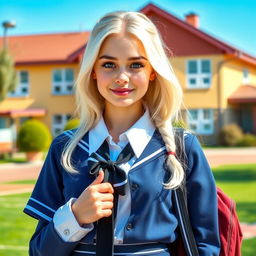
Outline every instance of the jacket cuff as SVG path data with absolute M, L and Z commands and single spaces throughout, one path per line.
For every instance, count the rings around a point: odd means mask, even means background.
M 59 208 L 55 213 L 53 219 L 54 227 L 56 231 L 62 239 L 63 241 L 68 242 L 76 242 L 80 240 L 90 232 L 94 228 L 93 224 L 88 224 L 81 227 L 78 223 L 72 211 L 71 207 L 73 203 L 74 203 L 76 199 L 75 198 L 71 198 L 67 203 Z

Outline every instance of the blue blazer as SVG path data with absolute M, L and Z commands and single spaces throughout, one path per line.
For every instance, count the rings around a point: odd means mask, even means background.
M 64 170 L 60 162 L 62 152 L 65 145 L 70 138 L 72 131 L 68 131 L 54 139 L 51 146 L 32 194 L 25 208 L 24 212 L 39 220 L 36 230 L 30 242 L 30 255 L 52 255 L 59 256 L 72 255 L 73 250 L 78 249 L 82 242 L 93 243 L 96 227 L 79 242 L 64 242 L 55 231 L 52 219 L 56 210 L 67 202 L 71 197 L 78 198 L 85 188 L 91 184 L 94 179 L 88 172 L 87 164 L 89 143 L 87 133 L 80 141 L 72 156 L 75 167 L 79 170 L 79 174 L 71 174 Z M 153 242 L 168 243 L 174 242 L 177 237 L 177 220 L 171 200 L 172 190 L 164 190 L 163 183 L 169 179 L 169 173 L 165 167 L 166 151 L 164 143 L 157 129 L 141 156 L 136 160 L 128 174 L 128 178 L 131 195 L 131 213 L 124 232 L 124 244 Z M 193 134 L 185 133 L 185 146 L 187 157 L 187 192 L 189 213 L 200 255 L 211 256 L 219 255 L 220 242 L 219 241 L 216 188 L 212 173 L 197 138 Z

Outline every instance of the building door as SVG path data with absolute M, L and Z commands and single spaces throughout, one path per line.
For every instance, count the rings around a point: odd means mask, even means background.
M 252 117 L 253 121 L 253 133 L 256 134 L 256 103 L 252 108 L 252 113 L 253 111 L 252 115 L 253 113 L 253 119 Z
M 241 118 L 242 128 L 245 133 L 254 133 L 254 123 L 255 121 L 253 119 L 253 105 L 249 104 L 246 104 L 241 106 Z

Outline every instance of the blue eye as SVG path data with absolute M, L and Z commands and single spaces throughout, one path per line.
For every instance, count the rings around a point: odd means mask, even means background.
M 102 67 L 109 69 L 114 68 L 117 66 L 112 62 L 107 62 L 103 64 L 102 63 Z
M 134 62 L 136 63 L 132 63 L 130 66 L 130 68 L 135 69 L 139 69 L 145 66 L 143 64 L 139 62 Z

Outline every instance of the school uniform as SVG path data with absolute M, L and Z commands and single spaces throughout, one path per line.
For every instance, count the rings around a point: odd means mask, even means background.
M 97 223 L 92 223 L 81 228 L 72 215 L 71 204 L 95 179 L 88 171 L 88 160 L 91 154 L 95 151 L 106 138 L 110 146 L 110 158 L 114 160 L 123 147 L 129 142 L 134 152 L 134 157 L 127 163 L 121 165 L 127 174 L 128 182 L 128 193 L 124 196 L 119 196 L 118 208 L 115 226 L 115 255 L 152 255 L 165 256 L 170 255 L 166 245 L 175 241 L 177 237 L 177 220 L 171 200 L 172 190 L 165 190 L 163 184 L 169 179 L 169 172 L 165 169 L 166 148 L 159 132 L 151 123 L 148 111 L 124 134 L 120 138 L 120 145 L 115 145 L 109 135 L 103 120 L 80 140 L 72 156 L 72 161 L 79 174 L 72 174 L 63 169 L 61 162 L 61 155 L 65 145 L 73 135 L 73 130 L 67 131 L 54 139 L 33 192 L 25 208 L 24 212 L 39 220 L 37 228 L 30 242 L 30 255 L 52 255 L 56 256 L 75 255 L 95 255 L 95 238 Z M 187 192 L 190 217 L 200 255 L 219 255 L 219 248 L 217 204 L 215 183 L 207 161 L 195 136 L 185 132 L 185 146 L 187 157 Z

